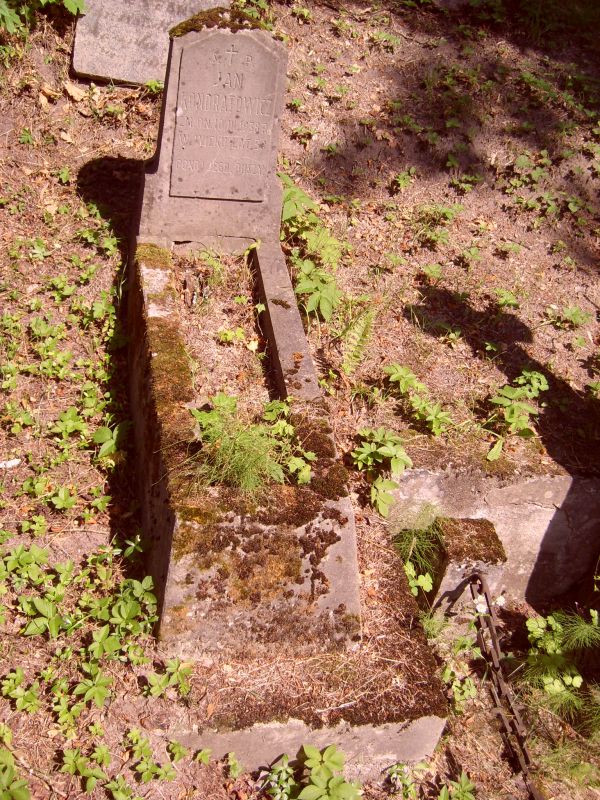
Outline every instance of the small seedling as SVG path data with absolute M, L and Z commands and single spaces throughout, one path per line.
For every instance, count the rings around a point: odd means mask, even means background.
M 593 318 L 591 313 L 584 311 L 577 306 L 566 306 L 561 309 L 554 305 L 551 305 L 546 308 L 545 315 L 548 322 L 555 327 L 559 329 L 574 329 L 589 323 Z
M 403 191 L 409 187 L 416 177 L 416 167 L 409 167 L 408 169 L 395 175 L 391 182 L 390 189 L 392 194 L 398 193 Z
M 291 14 L 300 22 L 306 24 L 312 21 L 313 17 L 312 13 L 309 8 L 302 6 L 297 5 L 292 7 Z
M 404 569 L 411 594 L 416 597 L 420 591 L 427 593 L 431 591 L 433 587 L 433 583 L 431 575 L 428 573 L 417 574 L 415 567 L 411 562 L 406 562 L 404 565 Z
M 232 344 L 238 342 L 243 342 L 245 339 L 245 334 L 243 328 L 239 327 L 233 329 L 222 329 L 217 332 L 218 341 L 224 344 Z
M 398 435 L 383 428 L 376 429 L 363 429 L 359 431 L 361 442 L 359 447 L 352 451 L 351 456 L 354 464 L 359 470 L 364 471 L 371 483 L 370 497 L 372 506 L 384 517 L 388 516 L 393 500 L 391 491 L 399 485 L 393 480 L 387 478 L 381 473 L 389 469 L 392 477 L 396 477 L 407 468 L 412 466 L 412 461 L 404 449 L 402 441 Z
M 441 281 L 443 277 L 443 270 L 442 266 L 438 263 L 434 263 L 430 264 L 427 264 L 422 267 L 421 268 L 420 272 L 425 276 L 427 280 L 433 283 L 434 285 Z
M 502 308 L 519 308 L 520 304 L 516 296 L 512 291 L 500 288 L 495 290 L 497 298 L 497 305 Z
M 501 430 L 496 442 L 487 455 L 487 460 L 494 461 L 500 457 L 503 447 L 505 434 L 514 434 L 526 438 L 531 438 L 536 434 L 531 426 L 531 417 L 540 413 L 527 401 L 537 398 L 541 392 L 547 391 L 549 387 L 546 377 L 539 372 L 524 370 L 520 376 L 513 381 L 514 386 L 506 385 L 501 387 L 497 394 L 490 399 L 490 403 L 498 407 L 498 411 L 493 414 L 486 422 L 486 426 L 497 427 Z
M 291 136 L 302 144 L 306 148 L 317 132 L 313 129 L 303 125 L 301 125 L 292 129 Z

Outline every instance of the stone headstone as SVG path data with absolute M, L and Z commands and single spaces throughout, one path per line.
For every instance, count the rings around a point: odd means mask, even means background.
M 152 166 L 146 171 L 140 236 L 177 241 L 203 241 L 207 236 L 234 237 L 278 241 L 281 211 L 281 187 L 276 176 L 277 150 L 285 84 L 287 54 L 284 46 L 263 30 L 245 29 L 232 32 L 216 27 L 188 33 L 173 40 L 158 150 Z
M 169 43 L 168 32 L 176 24 L 200 11 L 228 4 L 228 0 L 130 0 L 86 0 L 86 12 L 77 21 L 73 57 L 73 71 L 84 76 L 123 82 L 144 84 L 152 80 L 164 80 L 167 64 Z
M 275 102 L 278 76 L 270 54 L 256 38 L 244 37 L 239 40 L 227 33 L 218 31 L 208 35 L 187 48 L 182 54 L 179 79 L 171 174 L 171 195 L 177 196 L 249 201 L 261 201 L 265 198 L 266 181 L 271 172 L 277 131 Z

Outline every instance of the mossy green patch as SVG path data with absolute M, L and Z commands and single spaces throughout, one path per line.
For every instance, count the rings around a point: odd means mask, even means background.
M 152 268 L 170 270 L 173 265 L 171 252 L 167 249 L 151 243 L 144 243 L 138 245 L 136 249 L 136 262 Z
M 348 473 L 345 467 L 340 463 L 336 461 L 329 468 L 319 475 L 315 475 L 311 483 L 311 488 L 321 496 L 326 499 L 335 500 L 341 497 L 348 496 L 348 490 L 347 486 L 348 480 Z
M 153 385 L 157 410 L 161 414 L 168 412 L 170 406 L 176 403 L 180 404 L 190 402 L 193 398 L 193 383 L 188 354 L 181 334 L 175 321 L 168 318 L 148 318 L 147 327 L 148 345 L 152 355 L 152 365 Z M 185 416 L 189 419 L 188 430 L 193 430 L 193 422 L 188 410 Z
M 221 29 L 226 29 L 232 32 L 256 29 L 269 30 L 269 26 L 259 19 L 254 18 L 240 8 L 230 8 L 217 7 L 196 14 L 172 28 L 169 32 L 170 38 L 178 38 L 191 32 L 214 28 Z
M 442 534 L 449 558 L 455 561 L 471 560 L 494 564 L 506 562 L 506 553 L 492 522 L 485 519 L 456 519 L 439 517 L 437 522 Z
M 178 509 L 179 524 L 173 538 L 172 547 L 172 556 L 174 560 L 179 560 L 186 555 L 193 554 L 202 559 L 201 568 L 206 569 L 212 566 L 212 555 L 220 549 L 216 546 L 217 535 L 220 530 L 218 523 L 220 516 L 213 508 L 209 507 L 203 509 L 199 508 L 184 507 Z

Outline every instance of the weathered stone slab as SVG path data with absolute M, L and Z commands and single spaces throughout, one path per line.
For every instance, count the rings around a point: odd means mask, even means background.
M 441 589 L 450 590 L 474 567 L 487 572 L 490 590 L 495 593 L 505 592 L 516 599 L 524 598 L 533 605 L 543 605 L 573 589 L 595 564 L 600 552 L 600 480 L 574 476 L 544 476 L 525 479 L 501 485 L 496 479 L 483 474 L 443 472 L 435 473 L 424 470 L 409 470 L 402 475 L 396 495 L 398 501 L 391 515 L 399 515 L 403 525 L 410 526 L 411 519 L 418 519 L 424 508 L 434 509 L 438 515 L 485 519 L 492 523 L 506 553 L 506 563 L 483 563 L 474 558 L 456 562 L 447 573 Z
M 277 242 L 279 238 L 282 189 L 276 176 L 277 148 L 285 85 L 287 54 L 285 46 L 261 30 L 238 30 L 235 34 L 213 27 L 173 39 L 157 153 L 146 171 L 138 236 L 177 242 L 193 241 L 202 242 L 205 237 L 232 237 Z
M 279 244 L 266 242 L 252 252 L 252 258 L 262 298 L 265 305 L 265 328 L 272 344 L 271 358 L 278 381 L 278 388 L 282 395 L 310 401 L 322 397 L 317 376 L 307 343 L 293 288 L 289 276 L 283 255 Z
M 345 483 L 345 470 L 338 461 L 324 411 L 318 404 L 296 405 L 294 423 L 305 446 L 317 453 L 310 486 L 274 486 L 267 502 L 257 506 L 231 491 L 199 490 L 186 466 L 195 435 L 189 404 L 193 397 L 191 369 L 180 332 L 170 253 L 155 246 L 139 247 L 132 296 L 132 401 L 143 498 L 143 526 L 148 544 L 148 566 L 154 578 L 162 609 L 159 637 L 182 655 L 223 651 L 259 654 L 263 647 L 272 648 L 274 638 L 301 653 L 304 641 L 324 652 L 353 644 L 360 632 L 360 611 L 354 521 Z
M 223 757 L 233 751 L 245 768 L 255 770 L 272 762 L 274 752 L 278 755 L 285 753 L 295 756 L 306 742 L 321 749 L 335 742 L 345 753 L 348 763 L 345 773 L 348 779 L 361 781 L 381 779 L 386 769 L 398 762 L 411 764 L 430 758 L 443 732 L 446 722 L 445 718 L 434 715 L 427 715 L 409 722 L 378 725 L 353 725 L 341 723 L 334 727 L 326 726 L 316 731 L 298 719 L 287 720 L 285 724 L 278 722 L 258 724 L 242 730 L 226 732 L 205 731 L 200 734 L 177 728 L 169 732 L 172 737 L 193 748 L 210 748 L 216 757 Z
M 77 20 L 73 58 L 73 70 L 78 74 L 90 77 L 123 82 L 144 84 L 152 80 L 164 81 L 169 48 L 168 31 L 179 22 L 202 10 L 229 5 L 228 0 L 170 0 L 166 3 L 159 0 L 86 0 L 86 12 Z
M 279 61 L 275 53 L 256 37 L 246 36 L 239 39 L 217 29 L 202 36 L 184 50 L 181 56 L 171 174 L 171 196 L 250 201 L 262 201 L 265 197 L 267 179 L 271 177 L 273 160 L 278 134 L 276 99 Z

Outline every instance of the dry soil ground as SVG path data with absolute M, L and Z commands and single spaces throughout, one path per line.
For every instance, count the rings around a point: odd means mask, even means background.
M 281 168 L 319 204 L 318 214 L 343 246 L 335 280 L 343 294 L 331 319 L 306 323 L 341 451 L 350 452 L 362 427 L 384 426 L 402 436 L 415 466 L 447 465 L 493 470 L 499 476 L 563 471 L 595 475 L 598 469 L 599 296 L 597 278 L 600 232 L 600 139 L 598 50 L 593 47 L 598 15 L 592 4 L 573 4 L 568 13 L 551 3 L 475 2 L 462 10 L 445 3 L 332 3 L 297 5 L 273 4 L 269 13 L 289 44 L 289 83 L 281 146 Z M 0 149 L 1 432 L 2 630 L 1 734 L 35 797 L 77 797 L 83 794 L 82 775 L 96 764 L 112 779 L 119 774 L 143 797 L 249 798 L 259 792 L 252 777 L 230 778 L 220 765 L 178 760 L 171 783 L 164 730 L 172 713 L 205 691 L 192 670 L 188 696 L 186 675 L 147 642 L 153 602 L 136 569 L 137 508 L 130 486 L 134 464 L 127 443 L 126 358 L 122 308 L 129 228 L 143 160 L 154 152 L 161 98 L 149 89 L 90 84 L 68 75 L 74 23 L 66 17 L 39 17 L 31 35 L 1 40 Z M 430 778 L 449 779 L 466 770 L 483 798 L 526 797 L 505 753 L 487 696 L 475 674 L 478 693 L 450 721 L 447 736 L 431 764 Z M 596 797 L 593 754 L 575 732 L 544 712 L 533 717 L 549 797 Z M 517 437 L 492 420 L 491 397 L 527 369 L 547 378 L 530 439 Z M 368 505 L 365 481 L 357 474 L 354 487 L 361 553 L 361 574 L 366 605 L 381 591 L 377 559 L 392 557 L 386 524 Z M 411 369 L 452 421 L 439 436 L 390 391 L 382 369 L 393 361 Z M 254 373 L 251 329 L 245 341 L 213 344 L 234 351 L 246 382 Z M 358 357 L 353 358 L 347 330 L 367 314 L 372 324 Z M 213 309 L 218 327 L 251 325 L 239 303 L 235 308 Z M 485 458 L 500 434 L 506 438 L 497 461 Z M 387 788 L 365 787 L 367 797 L 385 797 Z M 92 667 L 103 650 L 120 655 Z M 118 782 L 111 786 L 114 798 L 130 796 Z M 131 730 L 142 729 L 151 742 L 146 748 Z M 576 774 L 572 766 L 582 760 L 592 765 Z M 100 775 L 94 796 L 107 796 Z M 135 785 L 143 768 L 152 781 Z M 422 791 L 437 798 L 433 783 Z

